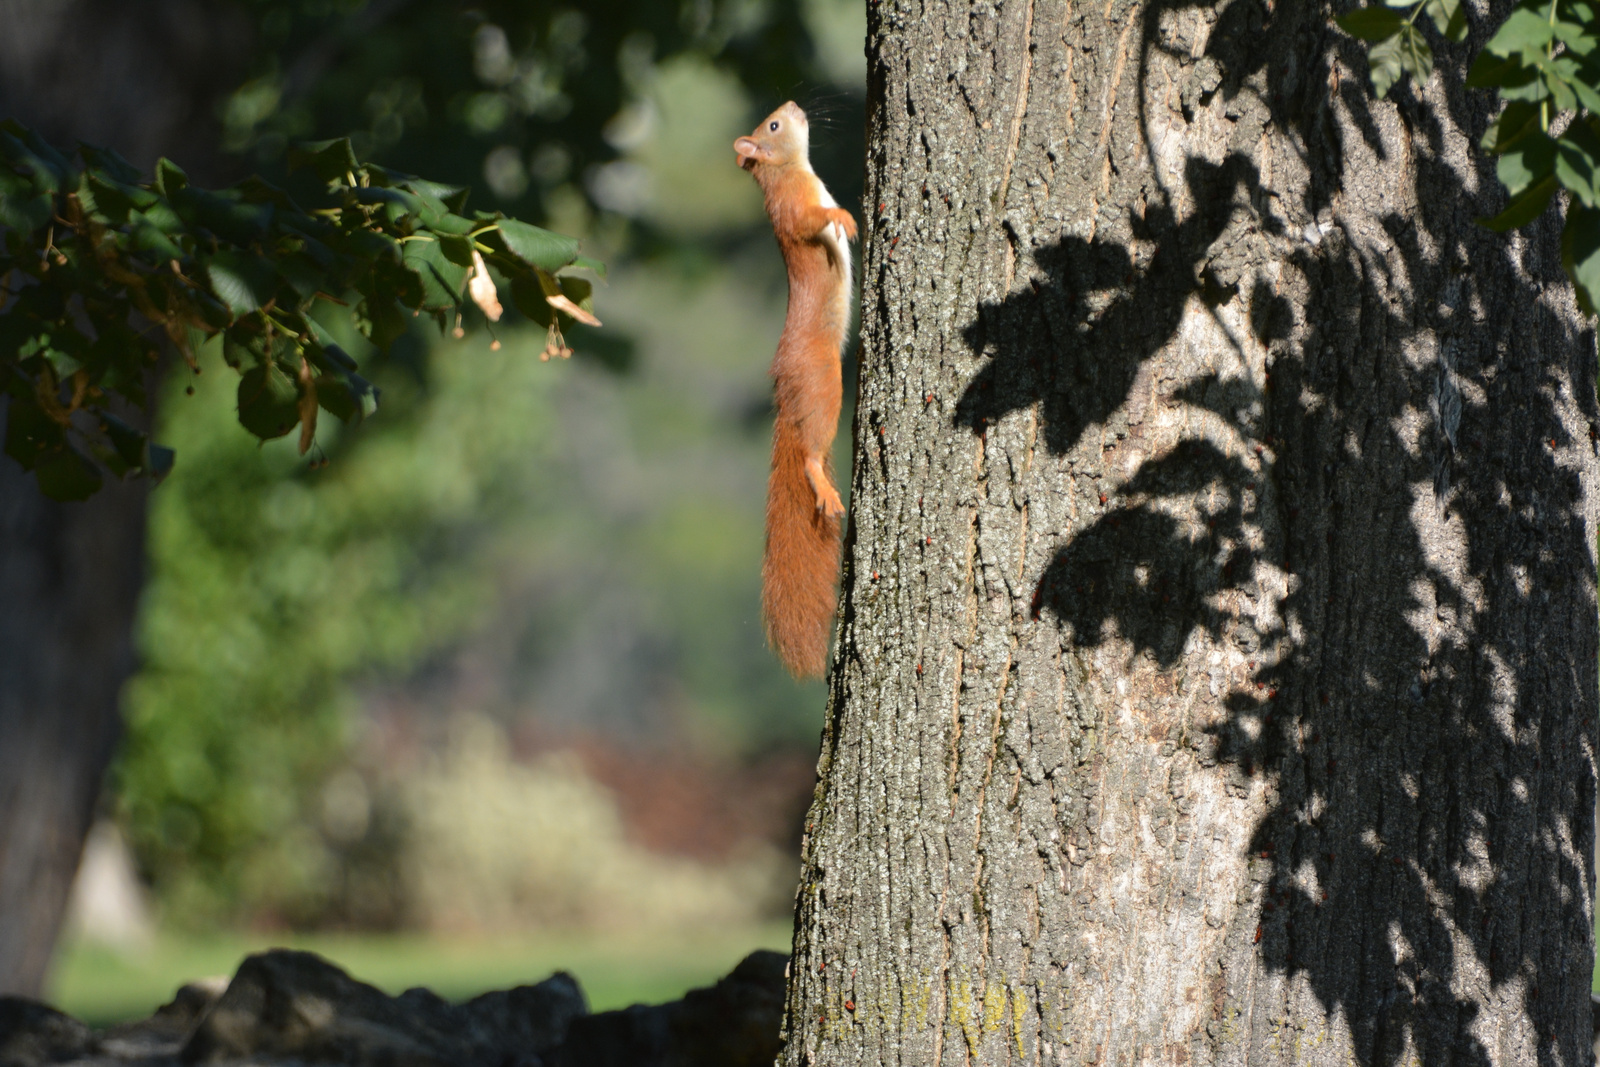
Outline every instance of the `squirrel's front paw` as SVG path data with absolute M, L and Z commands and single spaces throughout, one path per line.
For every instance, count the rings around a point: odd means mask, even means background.
M 833 208 L 828 210 L 830 219 L 841 227 L 847 240 L 854 241 L 857 236 L 857 224 L 850 212 L 841 208 Z

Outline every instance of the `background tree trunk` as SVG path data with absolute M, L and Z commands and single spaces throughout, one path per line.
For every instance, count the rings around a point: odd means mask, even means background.
M 1331 25 L 1331 4 L 886 0 L 869 6 L 869 125 L 862 362 L 840 646 L 801 888 L 784 1063 L 1588 1064 L 1596 684 L 1594 339 L 1561 273 L 1555 218 L 1503 238 L 1475 225 L 1502 195 L 1477 147 L 1492 100 L 1461 89 L 1462 68 L 1499 19 L 1476 10 L 1472 43 L 1442 50 L 1433 81 L 1372 99 L 1362 48 Z
M 131 627 L 142 577 L 146 486 L 111 484 L 87 504 L 60 504 L 41 497 L 30 474 L 0 455 L 0 993 L 39 994 L 118 729 L 117 692 L 134 665 Z M 131 5 L 115 0 L 0 0 L 0 118 L 19 118 L 65 149 L 80 139 L 118 150 L 146 169 L 160 153 L 174 155 L 199 178 L 215 171 L 215 127 L 211 112 L 244 42 L 238 19 L 222 8 L 183 0 Z
M 0 461 L 0 993 L 39 994 L 106 768 L 118 736 L 117 693 L 134 664 L 130 629 L 142 575 L 145 487 L 113 483 L 88 503 L 63 505 L 41 498 L 31 477 L 9 458 Z

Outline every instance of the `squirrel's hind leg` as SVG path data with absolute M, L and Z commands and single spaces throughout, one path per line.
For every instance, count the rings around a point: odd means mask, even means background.
M 820 456 L 807 456 L 805 466 L 806 474 L 817 499 L 817 510 L 830 518 L 840 518 L 844 513 L 844 506 L 837 490 L 829 479 Z

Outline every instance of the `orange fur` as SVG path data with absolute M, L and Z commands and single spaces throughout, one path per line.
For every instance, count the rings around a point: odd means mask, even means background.
M 850 263 L 847 242 L 855 237 L 856 225 L 851 215 L 837 206 L 809 165 L 808 125 L 803 111 L 790 101 L 773 113 L 750 135 L 734 142 L 741 166 L 751 171 L 763 190 L 766 208 L 787 267 L 790 298 L 784 328 L 772 366 L 776 414 L 766 516 L 767 532 L 763 571 L 763 615 L 770 644 L 789 670 L 798 677 L 823 675 L 836 593 L 843 505 L 828 471 L 841 400 L 840 356 L 849 320 Z

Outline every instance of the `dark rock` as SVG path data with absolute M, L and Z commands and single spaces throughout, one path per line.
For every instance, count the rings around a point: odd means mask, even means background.
M 98 1049 L 102 1056 L 126 1060 L 175 1058 L 206 1013 L 221 997 L 229 983 L 226 977 L 216 976 L 188 983 L 179 989 L 172 1000 L 161 1007 L 148 1019 L 112 1027 L 100 1035 Z
M 689 991 L 682 1000 L 654 1007 L 634 1006 L 624 1010 L 596 1014 L 574 1021 L 567 1040 L 550 1059 L 551 1067 L 770 1067 L 779 1052 L 787 957 L 776 952 L 758 951 L 745 958 L 732 973 L 708 988 Z
M 535 1063 L 565 1040 L 571 1023 L 588 1012 L 584 996 L 572 977 L 561 973 L 533 986 L 486 994 L 458 1007 L 421 987 L 391 998 L 312 953 L 276 950 L 247 958 L 224 993 L 210 1009 L 182 1049 L 181 1058 L 188 1064 L 219 1064 L 244 1059 L 291 1059 L 306 1063 L 335 1063 L 352 1067 L 499 1067 L 519 1062 Z
M 94 1034 L 86 1025 L 39 1003 L 0 997 L 0 1067 L 42 1067 L 70 1062 L 71 1067 L 261 1067 L 330 1064 L 371 1067 L 770 1067 L 778 1053 L 787 957 L 771 952 L 754 952 L 712 987 L 690 991 L 680 1002 L 588 1015 L 584 995 L 573 977 L 561 972 L 538 984 L 483 995 L 456 1006 L 422 987 L 391 997 L 311 953 L 277 950 L 246 958 L 231 981 L 216 979 L 189 984 L 150 1018 Z
M 682 1000 L 673 1005 L 673 1047 L 665 1062 L 670 1067 L 692 1064 L 723 1067 L 770 1067 L 780 1051 L 779 1037 L 786 989 L 787 955 L 764 950 L 749 954 L 733 971 L 710 988 L 689 991 Z
M 92 1033 L 84 1023 L 44 1005 L 21 997 L 0 997 L 0 1067 L 34 1067 L 83 1057 L 90 1052 L 94 1044 Z
M 416 1067 L 464 1063 L 470 1058 L 463 1046 L 431 1025 L 439 1020 L 360 982 L 314 953 L 274 950 L 247 958 L 182 1050 L 185 1063 L 220 1063 L 248 1057 L 293 1058 L 309 1062 Z
M 670 1005 L 651 1006 L 634 1005 L 624 1009 L 594 1014 L 575 1021 L 565 1042 L 550 1058 L 550 1067 L 662 1067 L 667 1061 L 672 1041 Z
M 201 1019 L 219 1000 L 230 984 L 225 976 L 214 976 L 187 983 L 176 992 L 172 1000 L 158 1009 L 150 1021 L 170 1030 L 190 1032 Z
M 587 1001 L 576 980 L 566 972 L 559 972 L 536 985 L 486 993 L 467 1002 L 455 1010 L 462 1023 L 467 1040 L 493 1063 L 498 1065 L 541 1061 L 566 1040 L 574 1023 L 588 1015 Z

